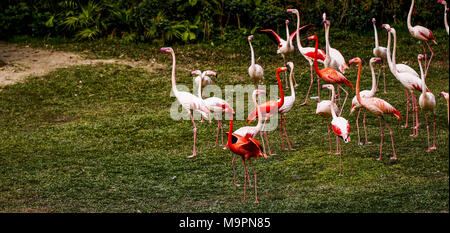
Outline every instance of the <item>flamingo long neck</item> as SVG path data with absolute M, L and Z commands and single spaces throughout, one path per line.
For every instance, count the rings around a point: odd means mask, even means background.
M 376 78 L 373 66 L 373 64 L 374 63 L 370 62 L 370 66 L 372 78 L 371 96 L 374 96 L 376 92 L 377 87 Z
M 295 91 L 293 83 L 293 77 L 294 73 L 292 68 L 290 72 L 290 76 L 289 79 L 290 83 L 291 97 L 293 97 L 295 100 Z
M 325 31 L 326 47 L 326 60 L 329 62 L 331 59 L 330 51 L 329 34 L 329 27 L 325 22 Z
M 317 61 L 318 51 L 318 39 L 314 39 L 316 40 L 315 45 L 314 61 L 314 68 L 316 72 L 319 76 L 321 76 L 321 72 L 318 67 Z M 328 55 L 328 52 L 327 53 Z
M 284 103 L 284 95 L 282 85 L 279 74 L 281 71 L 279 70 L 278 69 L 276 74 L 279 88 L 280 92 L 280 101 L 278 103 L 278 109 L 281 108 Z
M 169 52 L 171 53 L 172 57 L 173 64 L 172 65 L 172 75 L 171 79 L 172 85 L 172 89 L 174 93 L 174 94 L 178 92 L 176 85 L 175 74 L 176 64 L 176 60 L 174 51 Z
M 375 47 L 378 48 L 379 48 L 379 44 L 377 30 L 375 22 L 373 22 L 374 31 L 375 41 Z
M 427 98 L 426 91 L 427 88 L 426 87 L 424 76 L 423 70 L 422 67 L 421 59 L 418 59 L 420 71 L 421 77 L 421 82 L 422 80 L 421 84 L 422 92 L 424 95 L 424 99 L 426 99 Z
M 288 23 L 286 23 L 286 37 L 288 38 L 285 40 L 289 42 L 289 38 L 290 40 L 289 35 L 290 37 L 289 30 Z
M 299 51 L 303 48 L 301 44 L 300 36 L 300 32 L 298 31 L 296 35 L 297 46 L 298 46 Z M 297 30 L 300 26 L 300 17 L 298 12 L 296 12 L 297 20 Z
M 413 30 L 413 28 L 411 24 L 411 18 L 414 6 L 414 0 L 412 0 L 409 12 L 408 14 L 407 23 L 408 30 L 411 31 Z
M 334 105 L 335 95 L 334 86 L 332 86 L 331 91 L 332 93 L 330 106 L 333 120 L 335 118 L 337 118 L 337 116 L 334 109 Z
M 252 97 L 253 101 L 254 104 L 257 110 L 258 118 L 258 122 L 255 128 L 258 132 L 261 130 L 262 126 L 262 118 L 263 118 L 261 114 L 261 111 L 256 99 L 256 93 L 253 93 Z
M 444 10 L 444 24 L 447 32 L 449 35 L 449 27 L 447 19 L 447 2 L 445 2 L 444 7 L 445 5 Z
M 204 74 L 205 76 L 206 71 L 205 71 L 200 75 L 200 79 L 201 78 L 199 83 L 198 86 L 198 97 L 201 98 L 202 98 L 202 90 L 201 90 Z
M 233 115 L 234 114 L 230 113 L 230 123 L 228 136 L 228 140 L 226 146 L 228 149 L 231 146 L 232 142 L 232 135 L 233 131 L 232 133 L 233 127 Z
M 249 43 L 251 51 L 251 66 L 254 66 L 255 64 L 254 50 L 250 39 L 249 42 Z
M 356 96 L 359 103 L 364 106 L 360 95 L 360 76 L 361 72 L 362 64 L 361 62 L 358 62 L 358 72 L 357 76 L 356 91 Z
M 391 71 L 396 78 L 397 78 L 396 73 L 397 73 L 396 66 L 395 67 L 392 63 L 392 59 L 390 50 L 391 38 L 391 34 L 392 33 L 388 32 L 388 36 L 387 51 L 387 57 L 388 65 Z
M 395 68 L 396 66 L 396 44 L 397 40 L 396 39 L 396 33 L 395 29 L 391 29 L 391 33 L 393 36 L 394 41 L 392 54 L 392 64 Z

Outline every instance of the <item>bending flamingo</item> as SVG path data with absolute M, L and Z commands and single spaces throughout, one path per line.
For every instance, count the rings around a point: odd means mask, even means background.
M 246 166 L 246 160 L 248 161 L 254 173 L 255 181 L 255 199 L 254 203 L 258 203 L 257 192 L 257 175 L 252 165 L 251 160 L 253 158 L 257 158 L 261 156 L 267 159 L 267 155 L 262 152 L 261 144 L 257 140 L 250 136 L 243 137 L 239 135 L 232 132 L 233 122 L 233 116 L 234 115 L 230 114 L 230 123 L 228 135 L 228 140 L 226 146 L 231 151 L 235 154 L 241 156 L 243 163 L 245 172 L 244 185 L 244 202 L 246 199 L 246 189 L 247 179 L 249 183 L 250 180 Z
M 447 2 L 443 0 L 438 0 L 438 4 L 439 3 L 444 5 L 444 23 L 447 34 L 449 34 L 449 27 L 447 19 L 447 13 L 449 10 L 449 8 L 447 8 Z
M 422 84 L 422 93 L 419 98 L 419 104 L 424 113 L 425 118 L 427 126 L 427 137 L 428 147 L 427 152 L 429 152 L 436 149 L 435 138 L 435 133 L 436 123 L 435 112 L 434 112 L 436 104 L 435 97 L 431 92 L 426 92 L 427 88 L 425 82 L 425 78 L 423 72 L 421 61 L 421 60 L 425 57 L 421 54 L 418 55 L 418 60 L 421 74 Z M 429 136 L 429 127 L 427 119 L 427 113 L 428 111 L 432 113 L 434 122 L 433 135 L 433 145 L 434 146 L 430 147 Z
M 422 42 L 422 46 L 425 54 L 425 78 L 426 78 L 428 70 L 430 64 L 434 54 L 428 42 L 430 39 L 434 44 L 438 44 L 437 43 L 434 38 L 432 31 L 422 26 L 418 25 L 417 25 L 413 27 L 411 24 L 411 18 L 414 6 L 414 0 L 412 0 L 407 20 L 407 26 L 409 31 L 413 38 L 415 38 Z M 425 47 L 423 44 L 424 41 L 427 45 L 431 53 L 431 57 L 430 58 L 428 64 L 426 64 L 427 56 L 426 52 Z
M 328 120 L 331 116 L 332 118 L 331 107 L 331 100 L 323 100 L 317 103 L 316 112 L 317 115 L 321 116 L 326 119 L 327 123 L 329 140 L 330 150 L 328 153 L 331 154 L 332 152 L 331 137 L 330 133 L 329 120 Z M 338 106 L 333 102 L 333 104 L 334 112 L 338 112 L 339 110 Z M 339 153 L 338 148 L 336 148 L 336 150 L 335 154 L 337 154 Z
M 382 160 L 382 150 L 384 133 L 383 129 L 382 120 L 388 128 L 390 132 L 392 144 L 393 152 L 394 156 L 389 159 L 397 159 L 397 155 L 395 151 L 393 135 L 392 131 L 388 123 L 385 121 L 384 116 L 386 114 L 393 114 L 400 122 L 401 115 L 392 105 L 385 101 L 379 98 L 373 97 L 362 97 L 360 94 L 360 77 L 362 65 L 362 61 L 358 56 L 349 61 L 349 64 L 356 63 L 358 64 L 358 72 L 356 88 L 356 96 L 358 101 L 363 107 L 371 112 L 377 116 L 379 120 L 380 124 L 381 136 L 380 151 L 380 155 L 377 160 Z
M 339 161 L 339 176 L 342 176 L 341 170 L 342 168 L 342 162 L 341 164 L 342 156 L 340 142 L 338 138 L 342 139 L 347 144 L 350 140 L 350 135 L 349 137 L 350 129 L 350 125 L 346 119 L 342 117 L 338 117 L 333 107 L 335 97 L 334 86 L 330 84 L 326 84 L 321 87 L 325 88 L 330 89 L 332 93 L 332 96 L 330 106 L 332 115 L 332 119 L 331 123 L 333 131 L 335 134 L 337 138 L 337 146 L 340 158 Z M 350 167 L 351 166 L 350 157 L 348 153 L 348 159 L 350 163 Z M 352 169 L 352 173 L 353 173 L 353 169 L 351 168 Z
M 203 117 L 207 118 L 210 111 L 207 107 L 202 105 L 203 100 L 200 98 L 188 92 L 178 91 L 176 86 L 175 75 L 176 61 L 175 54 L 172 48 L 168 47 L 164 47 L 160 49 L 160 52 L 169 52 L 172 56 L 172 76 L 171 80 L 172 84 L 172 90 L 177 99 L 185 110 L 188 111 L 194 127 L 194 133 L 193 154 L 187 157 L 192 158 L 196 156 L 196 140 L 197 128 L 194 121 L 192 111 L 196 111 L 200 113 Z
M 321 79 L 326 82 L 332 84 L 345 84 L 350 87 L 353 92 L 353 87 L 351 83 L 343 76 L 343 74 L 331 68 L 325 68 L 321 70 L 319 70 L 317 63 L 317 54 L 314 59 L 314 67 L 316 72 Z M 315 40 L 315 54 L 319 53 L 318 52 L 318 39 L 317 35 L 313 35 L 313 36 L 308 37 L 308 40 Z M 339 112 L 341 114 L 344 105 L 348 97 L 348 91 L 347 93 L 343 88 L 339 86 L 342 89 L 346 92 L 346 99 L 345 97 L 344 103 L 343 103 Z
M 384 91 L 385 95 L 387 93 L 386 90 L 386 86 L 385 75 L 386 77 L 385 67 L 387 51 L 387 48 L 385 47 L 379 46 L 378 39 L 378 37 L 376 25 L 376 19 L 374 18 L 372 18 L 373 27 L 374 27 L 375 47 L 373 50 L 373 52 L 374 56 L 382 59 L 383 61 L 382 66 L 380 66 L 380 69 L 378 74 L 377 85 L 379 84 L 379 78 L 381 73 L 381 69 L 383 69 L 383 75 Z
M 260 111 L 261 111 L 261 115 L 259 115 L 257 109 L 253 110 L 248 116 L 246 120 L 247 124 L 251 123 L 256 117 L 262 117 L 264 118 L 264 122 L 263 129 L 266 124 L 267 120 L 271 117 L 279 113 L 279 109 L 284 105 L 284 95 L 282 87 L 282 84 L 279 75 L 280 72 L 288 71 L 286 67 L 278 67 L 276 73 L 277 80 L 280 92 L 280 100 L 278 101 L 273 101 L 275 100 L 265 102 L 265 103 L 259 105 Z M 269 143 L 267 135 L 267 131 L 264 131 L 264 136 L 266 140 L 267 144 L 267 147 L 269 151 L 269 155 L 275 155 L 277 154 L 272 154 Z M 260 130 L 260 135 L 264 145 L 264 142 L 262 133 Z
M 373 67 L 373 63 L 378 62 L 376 61 L 381 61 L 381 58 L 371 58 L 370 62 L 370 66 L 372 77 L 372 86 L 371 90 L 364 90 L 360 92 L 360 96 L 363 98 L 367 98 L 374 97 L 377 91 L 377 84 Z M 352 113 L 357 109 L 358 109 L 358 114 L 356 119 L 356 123 L 358 135 L 358 145 L 363 145 L 360 140 L 359 127 L 359 118 L 362 106 L 359 102 L 358 102 L 356 94 L 355 96 L 352 100 L 351 114 Z M 369 144 L 372 143 L 367 140 L 367 134 L 365 120 L 366 113 L 366 109 L 364 109 L 364 116 L 363 120 L 365 137 L 365 144 Z
M 449 124 L 450 122 L 449 107 L 449 94 L 445 92 L 441 92 L 440 95 L 442 95 L 445 99 L 447 103 L 447 107 L 448 119 Z
M 279 113 L 281 113 L 280 126 L 281 137 L 282 147 L 283 150 L 296 150 L 292 147 L 285 129 L 286 115 L 292 108 L 294 104 L 295 100 L 295 92 L 293 83 L 293 79 L 294 73 L 293 74 L 294 64 L 291 62 L 287 62 L 287 66 L 291 67 L 290 68 L 290 75 L 289 79 L 291 92 L 291 96 L 288 96 L 284 97 L 284 104 L 279 109 Z M 285 136 L 289 147 L 289 149 L 285 148 L 284 145 L 283 138 Z M 281 99 L 277 100 L 281 102 Z M 284 136 L 283 135 L 283 130 L 284 132 Z
M 314 59 L 315 49 L 314 47 L 303 47 L 301 44 L 300 35 L 299 31 L 296 35 L 297 46 L 299 51 L 303 56 L 309 63 L 310 67 L 311 80 L 310 84 L 305 100 L 301 105 L 303 105 L 307 104 L 307 102 L 312 85 L 314 81 L 313 72 Z M 296 14 L 297 18 L 297 28 L 301 27 L 300 26 L 300 18 L 299 13 L 297 9 L 288 9 L 287 12 Z M 323 64 L 326 55 L 324 51 L 320 49 L 318 51 L 318 62 L 320 62 Z M 318 97 L 319 97 L 318 101 L 320 102 L 320 89 L 319 78 L 317 78 L 318 92 Z
M 255 57 L 253 47 L 251 42 L 254 36 L 252 35 L 251 34 L 248 38 L 249 46 L 250 44 L 251 54 L 251 64 L 249 68 L 248 69 L 249 76 L 253 79 L 256 90 L 257 88 L 258 83 L 262 83 L 264 79 L 264 71 L 262 67 L 258 64 L 255 63 Z

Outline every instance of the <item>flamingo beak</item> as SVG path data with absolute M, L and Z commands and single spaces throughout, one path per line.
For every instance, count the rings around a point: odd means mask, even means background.
M 381 61 L 382 59 L 377 57 L 375 60 L 377 61 Z

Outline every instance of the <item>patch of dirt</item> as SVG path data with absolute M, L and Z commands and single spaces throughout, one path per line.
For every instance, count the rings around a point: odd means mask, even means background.
M 43 75 L 57 68 L 63 68 L 75 65 L 85 65 L 108 64 L 112 63 L 121 64 L 142 68 L 151 71 L 156 68 L 166 67 L 164 65 L 156 63 L 154 59 L 147 61 L 135 61 L 120 59 L 88 59 L 84 58 L 78 54 L 67 52 L 51 50 L 36 48 L 32 48 L 27 45 L 21 45 L 3 42 L 0 41 L 0 60 L 2 64 L 0 67 L 0 86 L 8 85 L 24 81 L 28 76 Z

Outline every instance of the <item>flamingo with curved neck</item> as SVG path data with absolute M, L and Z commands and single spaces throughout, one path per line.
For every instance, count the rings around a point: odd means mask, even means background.
M 444 0 L 438 0 L 438 4 L 439 3 L 444 5 L 444 24 L 447 34 L 449 34 L 449 27 L 447 19 L 447 13 L 449 10 L 449 8 L 447 8 L 447 2 Z
M 380 67 L 377 80 L 377 86 L 379 83 L 379 78 L 381 73 L 381 69 L 383 69 L 383 76 L 384 92 L 386 95 L 386 81 L 385 76 L 386 78 L 385 65 L 386 61 L 387 49 L 386 47 L 379 46 L 378 36 L 377 32 L 376 23 L 376 19 L 372 17 L 372 21 L 374 30 L 375 44 L 375 48 L 373 49 L 373 53 L 375 57 L 378 57 L 382 59 L 382 66 L 380 66 Z
M 251 54 L 251 64 L 249 68 L 248 69 L 249 76 L 253 79 L 256 90 L 257 88 L 258 82 L 261 83 L 263 82 L 264 78 L 264 71 L 262 67 L 258 64 L 256 64 L 255 59 L 254 50 L 251 42 L 254 37 L 255 36 L 251 35 L 248 38 L 249 46 L 250 44 Z

